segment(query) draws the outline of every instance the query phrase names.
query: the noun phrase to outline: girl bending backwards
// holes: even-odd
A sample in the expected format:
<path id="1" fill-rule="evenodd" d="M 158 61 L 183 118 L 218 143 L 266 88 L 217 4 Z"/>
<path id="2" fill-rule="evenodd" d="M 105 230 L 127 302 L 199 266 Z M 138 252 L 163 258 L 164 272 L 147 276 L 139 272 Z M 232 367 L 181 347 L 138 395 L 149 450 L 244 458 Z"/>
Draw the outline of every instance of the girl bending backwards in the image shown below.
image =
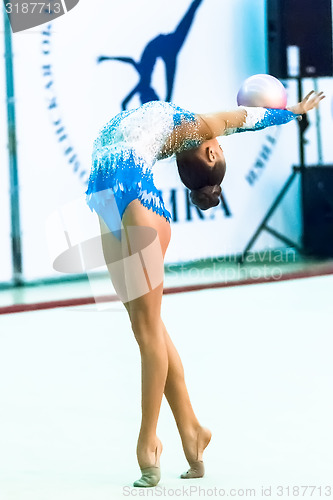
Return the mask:
<path id="1" fill-rule="evenodd" d="M 98 214 L 100 227 L 103 252 L 111 280 L 120 299 L 126 308 L 134 335 L 139 347 L 141 358 L 141 402 L 142 416 L 136 451 L 142 477 L 134 482 L 134 486 L 152 487 L 160 481 L 160 459 L 162 444 L 156 434 L 157 425 L 163 393 L 169 403 L 179 431 L 184 452 L 190 468 L 179 477 L 184 479 L 202 477 L 204 473 L 203 452 L 211 438 L 211 431 L 200 424 L 193 410 L 185 382 L 182 362 L 161 318 L 161 303 L 163 291 L 164 257 L 170 241 L 171 234 L 170 223 L 171 215 L 164 205 L 161 193 L 154 184 L 152 168 L 156 161 L 175 155 L 181 180 L 190 191 L 191 202 L 203 210 L 218 205 L 221 192 L 220 185 L 226 172 L 226 161 L 216 137 L 238 132 L 259 130 L 269 126 L 284 124 L 315 108 L 323 98 L 323 94 L 312 91 L 299 104 L 283 110 L 241 106 L 234 110 L 209 114 L 195 114 L 167 102 L 155 101 L 149 102 L 136 109 L 124 111 L 112 118 L 100 131 L 93 147 L 92 164 L 86 198 L 89 207 Z"/>

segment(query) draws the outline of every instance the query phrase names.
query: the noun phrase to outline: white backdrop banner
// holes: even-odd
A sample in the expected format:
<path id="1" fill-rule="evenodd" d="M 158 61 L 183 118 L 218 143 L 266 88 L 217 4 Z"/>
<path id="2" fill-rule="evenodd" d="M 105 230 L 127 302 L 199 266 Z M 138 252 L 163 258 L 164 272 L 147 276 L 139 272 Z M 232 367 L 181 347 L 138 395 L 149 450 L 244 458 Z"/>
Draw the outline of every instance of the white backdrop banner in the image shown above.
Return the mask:
<path id="1" fill-rule="evenodd" d="M 45 227 L 48 217 L 67 203 L 84 197 L 89 174 L 93 141 L 99 130 L 113 115 L 152 99 L 169 100 L 193 112 L 208 112 L 235 108 L 237 92 L 243 80 L 253 74 L 267 72 L 264 0 L 181 0 L 167 3 L 163 0 L 125 0 L 121 2 L 110 0 L 81 1 L 72 12 L 42 27 L 13 35 L 17 104 L 19 162 L 21 186 L 25 275 L 27 279 L 57 274 L 52 268 L 47 245 Z M 167 263 L 241 253 L 291 172 L 292 165 L 298 163 L 298 134 L 296 122 L 281 127 L 246 133 L 220 139 L 227 159 L 227 173 L 223 186 L 223 199 L 218 207 L 202 212 L 190 204 L 187 190 L 180 182 L 174 160 L 165 160 L 154 165 L 156 184 L 162 192 L 167 209 L 172 213 L 172 239 L 166 255 Z M 299 194 L 296 184 L 275 218 L 276 228 L 297 241 L 300 236 Z M 328 130 L 332 124 L 331 113 L 323 106 L 322 125 L 324 161 L 333 161 Z M 313 113 L 306 156 L 317 163 L 317 137 Z M 86 206 L 82 211 L 82 225 L 99 228 L 97 218 Z M 270 236 L 264 234 L 258 241 L 256 249 L 282 245 Z M 288 87 L 289 100 L 292 104 L 296 99 L 296 87 L 291 83 Z M 321 88 L 330 93 L 333 81 L 326 79 L 319 82 Z M 305 90 L 313 85 L 308 81 Z"/>

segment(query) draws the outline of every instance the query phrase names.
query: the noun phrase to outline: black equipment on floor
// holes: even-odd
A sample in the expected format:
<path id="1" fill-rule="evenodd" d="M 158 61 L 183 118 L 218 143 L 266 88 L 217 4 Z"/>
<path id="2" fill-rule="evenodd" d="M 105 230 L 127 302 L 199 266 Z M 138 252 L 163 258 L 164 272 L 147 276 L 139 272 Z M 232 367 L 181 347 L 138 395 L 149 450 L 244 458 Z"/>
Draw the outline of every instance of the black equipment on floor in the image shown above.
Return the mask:
<path id="1" fill-rule="evenodd" d="M 302 245 L 305 254 L 316 257 L 333 257 L 333 165 L 326 165 L 324 166 L 309 166 L 303 169 L 301 178 L 302 192 L 303 235 Z"/>
<path id="2" fill-rule="evenodd" d="M 268 73 L 278 78 L 283 79 L 293 76 L 288 69 L 288 47 L 293 46 L 299 47 L 299 78 L 309 77 L 313 78 L 333 75 L 332 36 L 332 7 L 331 0 L 267 0 L 268 61 L 269 67 Z"/>

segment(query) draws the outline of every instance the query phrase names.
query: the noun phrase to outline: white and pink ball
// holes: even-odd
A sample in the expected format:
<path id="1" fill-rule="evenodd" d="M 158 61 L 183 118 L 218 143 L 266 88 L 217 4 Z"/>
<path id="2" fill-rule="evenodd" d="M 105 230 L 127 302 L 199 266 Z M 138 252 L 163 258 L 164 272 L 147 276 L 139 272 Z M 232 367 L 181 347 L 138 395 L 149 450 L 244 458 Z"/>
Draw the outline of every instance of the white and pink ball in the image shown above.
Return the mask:
<path id="1" fill-rule="evenodd" d="M 257 74 L 246 79 L 243 83 L 237 95 L 237 102 L 239 106 L 258 107 L 285 109 L 287 105 L 287 91 L 283 84 L 276 78 L 270 75 L 264 74 Z"/>

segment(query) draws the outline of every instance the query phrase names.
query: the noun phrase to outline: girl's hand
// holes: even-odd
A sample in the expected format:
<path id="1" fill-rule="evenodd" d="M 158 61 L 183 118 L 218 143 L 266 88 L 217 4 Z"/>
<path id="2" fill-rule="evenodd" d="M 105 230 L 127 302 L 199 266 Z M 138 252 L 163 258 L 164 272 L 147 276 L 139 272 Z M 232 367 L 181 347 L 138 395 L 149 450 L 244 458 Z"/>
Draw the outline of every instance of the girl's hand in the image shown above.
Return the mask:
<path id="1" fill-rule="evenodd" d="M 321 100 L 325 98 L 325 96 L 322 91 L 318 93 L 313 90 L 302 100 L 302 101 L 294 106 L 293 106 L 286 108 L 296 114 L 304 114 L 313 109 L 313 108 L 317 108 Z"/>

